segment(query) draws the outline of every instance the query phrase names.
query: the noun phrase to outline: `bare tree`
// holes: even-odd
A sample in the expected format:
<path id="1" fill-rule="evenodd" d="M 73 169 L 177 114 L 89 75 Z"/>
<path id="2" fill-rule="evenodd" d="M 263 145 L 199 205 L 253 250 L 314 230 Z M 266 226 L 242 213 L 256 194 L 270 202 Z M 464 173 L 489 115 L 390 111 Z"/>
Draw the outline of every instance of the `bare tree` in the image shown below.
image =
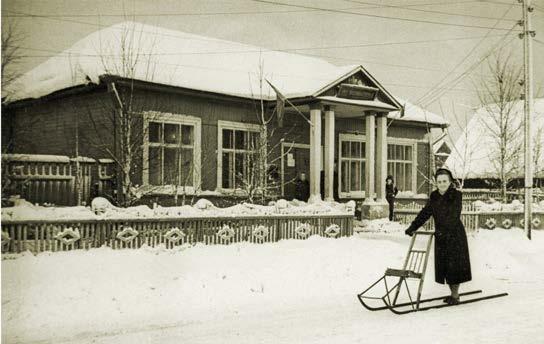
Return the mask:
<path id="1" fill-rule="evenodd" d="M 264 71 L 264 61 L 260 58 L 257 72 L 258 84 L 258 88 L 257 100 L 254 102 L 256 118 L 259 126 L 259 131 L 258 135 L 252 135 L 248 132 L 248 138 L 246 141 L 246 148 L 250 152 L 244 155 L 243 170 L 236 173 L 239 184 L 249 202 L 254 202 L 259 195 L 263 203 L 270 195 L 271 191 L 275 189 L 277 185 L 269 185 L 267 178 L 269 162 L 273 150 L 269 145 L 270 139 L 274 132 L 274 128 L 269 128 L 276 112 L 274 111 L 270 112 L 265 105 L 263 89 L 265 80 Z M 253 85 L 249 76 L 249 86 Z M 252 95 L 255 97 L 252 90 Z"/>
<path id="2" fill-rule="evenodd" d="M 20 51 L 24 36 L 14 22 L 6 22 L 2 27 L 2 31 L 1 38 L 2 42 L 1 55 L 2 53 L 1 62 L 1 66 L 2 82 L 1 80 L 2 96 L 3 100 L 6 99 L 6 89 L 21 75 L 17 68 L 21 60 Z"/>
<path id="3" fill-rule="evenodd" d="M 471 166 L 473 158 L 479 147 L 471 144 L 471 138 L 475 133 L 476 128 L 472 126 L 469 126 L 469 121 L 468 112 L 465 111 L 463 116 L 458 114 L 454 103 L 452 102 L 453 113 L 456 125 L 462 130 L 461 138 L 463 139 L 464 143 L 461 148 L 454 144 L 452 153 L 455 157 L 456 171 L 457 175 L 456 176 L 459 180 L 461 190 L 464 186 L 464 183 L 471 171 Z M 450 135 L 448 130 L 448 136 Z"/>
<path id="4" fill-rule="evenodd" d="M 101 41 L 98 54 L 98 62 L 105 72 L 101 81 L 107 84 L 110 97 L 101 100 L 99 105 L 100 111 L 96 111 L 96 107 L 87 105 L 85 110 L 94 130 L 86 135 L 85 141 L 114 161 L 117 168 L 117 189 L 116 202 L 125 206 L 133 204 L 143 196 L 159 189 L 164 190 L 164 181 L 168 179 L 168 183 L 172 188 L 172 195 L 177 199 L 179 185 L 187 185 L 195 172 L 195 164 L 186 165 L 177 160 L 179 166 L 168 170 L 168 178 L 161 177 L 157 185 L 152 183 L 144 187 L 134 182 L 136 176 L 145 173 L 150 173 L 152 162 L 162 158 L 157 156 L 161 150 L 147 150 L 147 164 L 143 160 L 145 147 L 144 143 L 150 139 L 150 129 L 145 123 L 150 123 L 157 119 L 164 107 L 158 99 L 138 90 L 138 83 L 144 81 L 154 81 L 158 64 L 153 52 L 157 42 L 148 35 L 144 35 L 144 29 L 129 25 L 124 27 L 117 40 Z M 186 175 L 181 176 L 182 168 Z M 201 185 L 192 185 L 196 189 Z"/>
<path id="5" fill-rule="evenodd" d="M 282 121 L 284 106 L 283 102 L 276 103 L 276 107 L 272 109 L 265 102 L 264 86 L 266 81 L 264 61 L 260 58 L 257 74 L 258 93 L 251 92 L 254 99 L 255 116 L 260 130 L 255 136 L 248 132 L 245 149 L 247 153 L 243 155 L 242 165 L 236 170 L 235 177 L 236 188 L 242 191 L 244 197 L 250 202 L 259 201 L 264 204 L 267 200 L 278 197 L 281 187 L 278 165 L 281 161 L 282 157 L 280 149 L 282 143 L 297 127 L 292 125 L 286 130 L 279 130 L 283 125 Z M 289 148 L 283 155 L 285 156 L 290 152 Z M 253 85 L 250 75 L 249 84 Z M 295 109 L 300 116 L 300 111 Z"/>
<path id="6" fill-rule="evenodd" d="M 522 148 L 518 136 L 521 135 L 522 123 L 515 119 L 518 115 L 515 106 L 521 92 L 521 86 L 519 82 L 522 75 L 522 69 L 513 62 L 511 54 L 505 55 L 501 52 L 488 61 L 489 78 L 481 78 L 477 94 L 482 105 L 482 115 L 480 123 L 488 132 L 494 143 L 490 159 L 499 178 L 502 198 L 506 202 L 506 192 L 508 183 L 515 175 L 519 169 L 518 163 Z"/>

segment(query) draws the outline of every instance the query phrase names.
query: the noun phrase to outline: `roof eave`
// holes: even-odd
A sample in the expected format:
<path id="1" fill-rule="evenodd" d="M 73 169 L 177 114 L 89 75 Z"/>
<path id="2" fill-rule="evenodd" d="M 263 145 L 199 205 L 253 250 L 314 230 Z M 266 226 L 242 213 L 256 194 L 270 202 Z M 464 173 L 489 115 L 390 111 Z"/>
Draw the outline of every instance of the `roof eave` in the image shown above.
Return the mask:
<path id="1" fill-rule="evenodd" d="M 429 126 L 433 128 L 439 128 L 444 129 L 450 126 L 450 124 L 448 123 L 436 123 L 428 122 L 413 120 L 409 120 L 401 118 L 387 118 L 393 121 L 407 123 L 418 126 Z"/>
<path id="2" fill-rule="evenodd" d="M 66 97 L 72 95 L 84 93 L 99 89 L 104 86 L 100 84 L 90 83 L 86 84 L 81 84 L 57 90 L 45 95 L 35 98 L 24 98 L 6 102 L 2 106 L 8 109 L 17 108 L 22 107 L 30 103 L 38 102 Z"/>

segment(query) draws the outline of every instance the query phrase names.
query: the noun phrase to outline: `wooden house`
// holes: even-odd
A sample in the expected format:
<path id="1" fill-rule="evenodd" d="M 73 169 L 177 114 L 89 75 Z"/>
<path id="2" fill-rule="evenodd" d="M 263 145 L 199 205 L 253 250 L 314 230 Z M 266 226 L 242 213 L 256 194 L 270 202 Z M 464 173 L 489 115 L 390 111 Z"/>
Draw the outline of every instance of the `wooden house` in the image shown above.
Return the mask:
<path id="1" fill-rule="evenodd" d="M 407 108 L 393 95 L 361 65 L 337 66 L 317 58 L 282 52 L 130 22 L 126 22 L 97 31 L 26 73 L 12 86 L 2 117 L 2 145 L 9 153 L 82 156 L 116 162 L 118 185 L 130 179 L 130 185 L 145 198 L 166 201 L 176 195 L 226 199 L 245 196 L 251 169 L 250 157 L 263 147 L 258 142 L 266 142 L 266 179 L 277 186 L 277 197 L 289 199 L 294 197 L 294 180 L 304 171 L 309 178 L 311 202 L 321 199 L 321 183 L 325 200 L 332 200 L 334 196 L 343 201 L 353 199 L 362 201 L 365 217 L 387 217 L 385 202 L 385 180 L 388 173 L 393 175 L 400 190 L 415 194 L 428 193 L 431 188 L 426 181 L 431 172 L 429 163 L 433 155 L 429 128 L 444 128 L 449 124 L 441 117 Z"/>

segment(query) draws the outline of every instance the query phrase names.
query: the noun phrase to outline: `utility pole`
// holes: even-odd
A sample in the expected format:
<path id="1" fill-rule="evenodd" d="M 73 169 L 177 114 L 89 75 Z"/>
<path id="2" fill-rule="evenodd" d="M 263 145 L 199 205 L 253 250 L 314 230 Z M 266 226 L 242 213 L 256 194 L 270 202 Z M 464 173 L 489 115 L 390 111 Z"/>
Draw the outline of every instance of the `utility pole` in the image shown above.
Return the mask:
<path id="1" fill-rule="evenodd" d="M 532 138 L 530 126 L 533 108 L 533 82 L 532 51 L 532 38 L 535 34 L 531 27 L 531 13 L 534 9 L 531 6 L 531 0 L 517 0 L 522 2 L 523 20 L 522 19 L 523 28 L 523 33 L 520 33 L 520 37 L 524 40 L 524 95 L 524 108 L 525 154 L 525 196 L 524 219 L 524 229 L 528 239 L 531 239 L 532 215 L 532 191 L 533 181 Z"/>

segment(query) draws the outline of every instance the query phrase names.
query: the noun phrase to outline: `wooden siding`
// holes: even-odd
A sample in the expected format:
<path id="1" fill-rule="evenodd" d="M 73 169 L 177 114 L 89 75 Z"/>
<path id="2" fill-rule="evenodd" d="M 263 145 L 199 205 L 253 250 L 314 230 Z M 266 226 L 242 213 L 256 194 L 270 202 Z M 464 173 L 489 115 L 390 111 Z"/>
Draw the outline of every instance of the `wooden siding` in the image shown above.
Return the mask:
<path id="1" fill-rule="evenodd" d="M 2 137 L 4 146 L 12 140 L 11 153 L 75 155 L 75 143 L 76 123 L 79 123 L 80 148 L 79 155 L 95 158 L 109 158 L 104 149 L 114 150 L 114 124 L 111 117 L 116 108 L 111 94 L 102 89 L 85 94 L 78 94 L 55 99 L 44 100 L 10 110 L 9 116 L 2 116 L 3 133 L 8 133 L 8 137 Z M 198 117 L 202 119 L 202 145 L 201 149 L 202 173 L 202 190 L 215 190 L 217 175 L 217 120 L 223 120 L 247 123 L 258 123 L 257 112 L 259 108 L 259 102 L 243 101 L 228 101 L 153 90 L 136 89 L 132 108 L 134 112 L 154 111 Z M 310 126 L 299 114 L 290 112 L 285 115 L 284 128 L 276 128 L 277 122 L 273 120 L 269 129 L 273 134 L 270 144 L 272 151 L 270 159 L 280 158 L 281 147 L 277 142 L 282 139 L 286 142 L 309 143 Z M 388 129 L 388 137 L 399 137 L 419 140 L 425 137 L 426 129 L 396 121 Z M 354 119 L 336 119 L 335 128 L 335 144 L 338 145 L 339 133 L 357 133 L 364 134 L 364 121 L 362 117 Z M 418 143 L 418 168 L 427 172 L 428 150 L 424 144 Z M 417 182 L 419 193 L 426 193 L 425 177 L 418 173 Z M 136 156 L 134 171 L 141 171 L 143 164 L 141 156 Z M 141 184 L 142 173 L 134 173 L 133 184 Z M 119 92 L 125 92 L 120 85 Z M 275 164 L 280 167 L 279 159 Z M 106 145 L 99 147 L 101 143 Z"/>

